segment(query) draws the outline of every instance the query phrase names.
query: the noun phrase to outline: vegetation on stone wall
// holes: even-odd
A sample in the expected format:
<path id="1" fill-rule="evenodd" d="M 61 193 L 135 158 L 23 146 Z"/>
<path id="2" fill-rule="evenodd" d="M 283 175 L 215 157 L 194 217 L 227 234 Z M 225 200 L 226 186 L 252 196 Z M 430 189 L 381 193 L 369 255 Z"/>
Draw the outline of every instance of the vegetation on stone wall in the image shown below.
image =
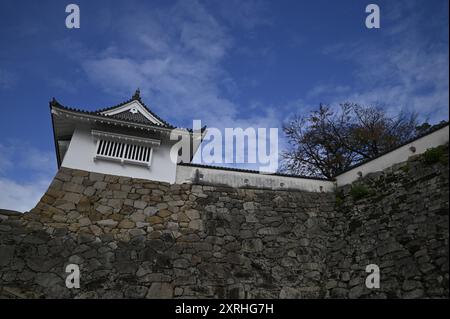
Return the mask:
<path id="1" fill-rule="evenodd" d="M 444 145 L 428 149 L 423 155 L 423 159 L 426 164 L 431 165 L 439 162 L 443 164 L 448 164 L 448 145 Z"/>
<path id="2" fill-rule="evenodd" d="M 354 200 L 359 200 L 365 197 L 370 193 L 367 187 L 363 185 L 361 185 L 355 184 L 357 185 L 352 185 L 350 192 L 351 195 Z"/>
<path id="3" fill-rule="evenodd" d="M 449 189 L 448 144 L 425 154 L 413 156 L 407 163 L 400 163 L 382 172 L 373 173 L 362 178 L 353 186 L 348 185 L 338 189 L 339 203 L 336 207 L 333 228 L 343 230 L 335 232 L 338 236 L 331 240 L 328 252 L 327 266 L 328 272 L 327 277 L 330 297 L 371 298 L 448 298 L 449 290 L 449 270 L 448 257 Z M 370 264 L 376 264 L 380 269 L 381 280 L 380 289 L 368 289 L 363 285 L 366 276 L 365 267 Z M 363 200 L 354 201 L 364 194 Z"/>

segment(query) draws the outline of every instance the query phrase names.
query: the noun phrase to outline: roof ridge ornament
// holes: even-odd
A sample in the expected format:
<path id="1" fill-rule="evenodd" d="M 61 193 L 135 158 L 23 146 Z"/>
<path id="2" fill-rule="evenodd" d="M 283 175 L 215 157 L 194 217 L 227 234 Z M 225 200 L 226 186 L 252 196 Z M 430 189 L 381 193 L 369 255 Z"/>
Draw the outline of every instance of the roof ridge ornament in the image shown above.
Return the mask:
<path id="1" fill-rule="evenodd" d="M 132 97 L 133 100 L 136 100 L 141 101 L 140 93 L 140 89 L 138 87 Z"/>
<path id="2" fill-rule="evenodd" d="M 53 97 L 52 98 L 49 103 L 50 108 L 53 106 L 58 106 L 59 104 L 59 102 L 55 99 L 57 98 Z"/>
<path id="3" fill-rule="evenodd" d="M 113 112 L 117 108 L 130 106 L 133 101 L 137 101 L 148 113 L 158 121 L 158 123 L 152 123 L 152 125 L 169 128 L 178 128 L 175 126 L 170 124 L 162 119 L 156 114 L 150 110 L 142 100 L 140 94 L 140 90 L 138 87 L 131 99 L 130 99 L 114 106 L 109 107 L 95 110 L 96 111 L 81 110 L 76 108 L 68 107 L 63 105 L 58 101 L 54 97 L 49 103 L 51 108 L 54 107 L 71 111 L 79 112 L 87 114 L 100 116 L 104 116 L 108 117 L 109 116 L 103 113 Z M 148 121 L 144 121 L 137 117 L 132 117 L 134 118 L 123 119 L 129 122 L 133 122 L 143 124 L 149 124 Z M 140 113 L 139 108 L 135 108 L 137 112 L 134 114 Z M 153 120 L 147 119 L 151 122 Z"/>

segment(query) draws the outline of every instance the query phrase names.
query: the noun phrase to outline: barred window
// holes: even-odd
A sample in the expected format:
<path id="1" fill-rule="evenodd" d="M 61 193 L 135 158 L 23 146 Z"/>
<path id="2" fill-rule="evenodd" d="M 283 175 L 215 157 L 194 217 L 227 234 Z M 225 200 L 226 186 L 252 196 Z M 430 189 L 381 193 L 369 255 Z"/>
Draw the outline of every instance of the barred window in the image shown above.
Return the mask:
<path id="1" fill-rule="evenodd" d="M 143 143 L 124 141 L 123 140 L 134 140 L 131 138 L 122 137 L 121 140 L 114 135 L 105 133 L 101 134 L 96 131 L 92 134 L 97 137 L 96 152 L 95 159 L 99 159 L 115 161 L 125 163 L 150 166 L 153 152 L 153 147 L 149 143 L 159 145 L 159 141 L 154 141 Z"/>

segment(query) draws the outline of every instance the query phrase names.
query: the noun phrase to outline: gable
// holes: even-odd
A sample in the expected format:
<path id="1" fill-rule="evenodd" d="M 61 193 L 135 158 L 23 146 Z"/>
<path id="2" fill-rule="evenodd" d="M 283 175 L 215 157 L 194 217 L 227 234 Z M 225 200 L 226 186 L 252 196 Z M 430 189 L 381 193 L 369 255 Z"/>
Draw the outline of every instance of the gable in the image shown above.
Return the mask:
<path id="1" fill-rule="evenodd" d="M 116 108 L 110 109 L 99 113 L 100 114 L 120 119 L 130 120 L 140 122 L 147 122 L 164 126 L 167 125 L 157 118 L 152 114 L 137 100 L 134 100 L 130 102 Z"/>

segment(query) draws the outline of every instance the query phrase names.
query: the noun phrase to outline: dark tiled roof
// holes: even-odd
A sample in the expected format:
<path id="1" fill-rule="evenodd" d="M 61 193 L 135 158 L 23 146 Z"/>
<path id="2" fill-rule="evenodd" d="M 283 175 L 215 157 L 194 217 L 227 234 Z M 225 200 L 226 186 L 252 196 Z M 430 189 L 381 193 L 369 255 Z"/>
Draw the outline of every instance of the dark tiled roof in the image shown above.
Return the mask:
<path id="1" fill-rule="evenodd" d="M 69 111 L 78 113 L 82 114 L 91 115 L 99 117 L 102 117 L 106 119 L 114 119 L 136 124 L 141 124 L 163 128 L 176 128 L 173 126 L 167 127 L 167 126 L 154 123 L 151 122 L 146 119 L 146 121 L 145 122 L 137 120 L 124 119 L 120 119 L 116 118 L 106 115 L 104 115 L 96 111 L 90 111 L 82 110 L 70 107 L 63 106 L 63 105 L 59 103 L 56 99 L 53 99 L 50 103 L 50 107 Z"/>
<path id="2" fill-rule="evenodd" d="M 150 114 L 163 123 L 166 127 L 170 128 L 174 128 L 176 127 L 172 125 L 162 119 L 156 114 L 150 110 L 147 106 L 142 100 L 140 96 L 140 91 L 138 88 L 134 94 L 133 94 L 132 98 L 117 105 L 105 108 L 100 109 L 95 111 L 95 113 L 100 113 L 114 109 L 122 106 L 133 101 L 138 101 Z M 149 120 L 144 117 L 145 118 L 145 122 L 150 122 Z"/>
<path id="3" fill-rule="evenodd" d="M 138 89 L 132 97 L 132 98 L 117 105 L 111 107 L 95 110 L 97 111 L 88 111 L 65 106 L 61 104 L 54 98 L 49 102 L 50 109 L 58 109 L 82 114 L 92 116 L 98 118 L 107 120 L 127 122 L 131 124 L 142 126 L 142 125 L 164 129 L 172 129 L 185 130 L 192 134 L 194 129 L 183 128 L 174 126 L 163 120 L 149 109 L 142 101 L 140 95 L 140 91 Z M 137 101 L 154 117 L 159 120 L 162 124 L 154 123 L 140 113 L 134 113 L 127 111 L 122 112 L 112 115 L 104 115 L 103 112 L 115 109 L 133 101 Z M 61 165 L 61 161 L 55 128 L 54 118 L 54 114 L 51 112 L 53 134 L 57 157 L 58 169 Z M 206 126 L 201 128 L 201 139 L 203 139 L 203 134 L 206 130 Z"/>
<path id="4" fill-rule="evenodd" d="M 194 131 L 188 128 L 183 128 L 174 126 L 165 122 L 151 112 L 151 114 L 164 123 L 163 125 L 151 122 L 143 116 L 139 116 L 119 115 L 126 112 L 115 114 L 120 116 L 103 115 L 102 112 L 116 108 L 121 106 L 134 100 L 135 98 L 112 107 L 95 111 L 88 111 L 70 107 L 65 106 L 61 104 L 54 98 L 50 102 L 50 108 L 56 108 L 73 112 L 100 117 L 107 119 L 114 119 L 126 122 L 156 127 L 160 128 L 175 129 L 184 129 L 191 133 Z M 200 129 L 202 134 L 206 129 L 206 125 Z M 127 112 L 131 115 L 136 115 L 129 112 Z M 146 106 L 143 104 L 144 108 Z"/>
<path id="5" fill-rule="evenodd" d="M 128 110 L 123 112 L 112 115 L 108 115 L 111 117 L 123 120 L 127 120 L 135 122 L 143 123 L 147 122 L 153 124 L 153 122 L 152 122 L 139 112 L 135 113 L 133 113 Z"/>
<path id="6" fill-rule="evenodd" d="M 177 128 L 162 119 L 154 113 L 143 103 L 141 99 L 139 90 L 138 89 L 132 97 L 132 98 L 117 105 L 92 111 L 81 110 L 76 108 L 68 107 L 61 104 L 54 98 L 50 101 L 50 107 L 57 107 L 59 108 L 86 114 L 101 116 L 106 117 L 110 117 L 126 121 L 140 124 L 144 124 L 161 127 L 172 128 Z M 130 112 L 122 112 L 111 116 L 102 114 L 103 112 L 115 109 L 120 107 L 133 101 L 138 101 L 150 114 L 164 124 L 160 124 L 154 123 L 149 120 L 144 116 L 138 113 L 134 114 Z"/>

